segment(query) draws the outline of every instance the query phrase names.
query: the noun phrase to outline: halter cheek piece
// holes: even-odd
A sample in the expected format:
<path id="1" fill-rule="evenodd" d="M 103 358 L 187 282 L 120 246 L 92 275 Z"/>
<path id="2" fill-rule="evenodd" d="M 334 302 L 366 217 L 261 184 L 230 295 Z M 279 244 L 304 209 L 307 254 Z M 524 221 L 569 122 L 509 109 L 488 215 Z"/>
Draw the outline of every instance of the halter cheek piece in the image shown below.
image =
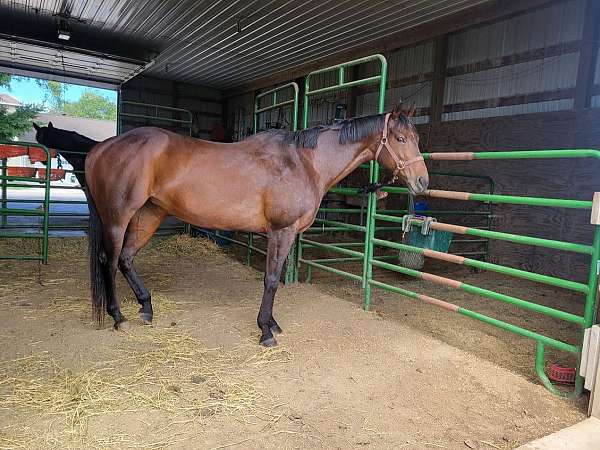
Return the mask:
<path id="1" fill-rule="evenodd" d="M 379 145 L 375 154 L 374 160 L 377 161 L 382 150 L 384 147 L 388 153 L 394 161 L 396 165 L 391 182 L 396 181 L 398 177 L 398 173 L 406 168 L 406 167 L 419 161 L 424 161 L 423 157 L 420 155 L 411 159 L 404 161 L 402 160 L 393 152 L 391 147 L 388 142 L 388 124 L 391 113 L 387 113 L 384 120 L 384 125 L 381 139 Z"/>

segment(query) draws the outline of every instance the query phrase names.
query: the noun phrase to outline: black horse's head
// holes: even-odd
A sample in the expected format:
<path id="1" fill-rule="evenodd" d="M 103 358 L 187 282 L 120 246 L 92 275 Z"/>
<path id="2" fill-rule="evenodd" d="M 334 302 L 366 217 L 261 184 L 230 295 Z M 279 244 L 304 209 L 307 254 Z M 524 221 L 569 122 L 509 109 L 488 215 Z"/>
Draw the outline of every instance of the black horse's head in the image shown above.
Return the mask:
<path id="1" fill-rule="evenodd" d="M 40 126 L 33 122 L 33 126 L 36 131 L 36 141 L 41 144 L 49 148 L 60 150 L 76 150 L 73 146 L 81 147 L 83 139 L 93 142 L 95 145 L 95 142 L 73 131 L 59 129 L 53 126 L 52 122 L 49 122 L 47 126 Z M 80 151 L 87 151 L 87 148 L 81 148 Z"/>
<path id="2" fill-rule="evenodd" d="M 75 171 L 75 175 L 82 186 L 86 183 L 83 173 L 85 169 L 85 160 L 87 153 L 99 142 L 82 135 L 76 132 L 57 128 L 50 122 L 44 127 L 37 125 L 34 121 L 33 126 L 36 131 L 36 141 L 48 148 L 57 150 L 73 167 Z"/>
<path id="3" fill-rule="evenodd" d="M 36 131 L 36 141 L 41 144 L 49 148 L 54 149 L 65 156 L 68 160 L 80 158 L 85 159 L 85 155 L 99 142 L 73 131 L 60 129 L 53 126 L 51 121 L 46 127 L 37 125 L 34 121 L 33 126 Z"/>

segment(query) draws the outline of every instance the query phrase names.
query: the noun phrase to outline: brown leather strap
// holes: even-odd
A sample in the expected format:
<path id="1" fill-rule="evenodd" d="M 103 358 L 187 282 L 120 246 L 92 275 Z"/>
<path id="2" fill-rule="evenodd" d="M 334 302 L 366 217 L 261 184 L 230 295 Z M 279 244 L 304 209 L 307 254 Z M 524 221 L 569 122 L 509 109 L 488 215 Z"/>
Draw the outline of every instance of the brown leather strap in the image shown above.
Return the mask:
<path id="1" fill-rule="evenodd" d="M 420 155 L 409 160 L 403 161 L 394 153 L 391 147 L 388 142 L 388 124 L 391 113 L 386 113 L 384 121 L 384 125 L 381 139 L 374 158 L 377 163 L 380 154 L 383 148 L 385 148 L 396 164 L 396 168 L 393 173 L 393 180 L 396 180 L 398 173 L 406 168 L 406 167 L 419 161 L 423 161 L 423 157 Z"/>

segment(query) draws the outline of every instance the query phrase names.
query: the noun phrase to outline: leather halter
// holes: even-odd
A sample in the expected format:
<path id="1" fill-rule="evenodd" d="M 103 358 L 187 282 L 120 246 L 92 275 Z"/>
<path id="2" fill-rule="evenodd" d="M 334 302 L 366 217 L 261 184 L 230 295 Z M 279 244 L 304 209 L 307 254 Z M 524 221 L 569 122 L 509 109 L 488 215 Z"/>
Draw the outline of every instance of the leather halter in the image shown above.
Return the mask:
<path id="1" fill-rule="evenodd" d="M 396 169 L 394 170 L 393 175 L 392 182 L 396 181 L 398 177 L 398 173 L 406 168 L 406 167 L 419 161 L 423 161 L 425 159 L 421 155 L 405 161 L 401 160 L 393 151 L 391 147 L 388 142 L 388 124 L 391 113 L 386 113 L 384 121 L 384 125 L 381 139 L 379 145 L 375 154 L 375 161 L 377 161 L 382 150 L 384 147 L 388 153 L 394 161 L 396 165 Z"/>

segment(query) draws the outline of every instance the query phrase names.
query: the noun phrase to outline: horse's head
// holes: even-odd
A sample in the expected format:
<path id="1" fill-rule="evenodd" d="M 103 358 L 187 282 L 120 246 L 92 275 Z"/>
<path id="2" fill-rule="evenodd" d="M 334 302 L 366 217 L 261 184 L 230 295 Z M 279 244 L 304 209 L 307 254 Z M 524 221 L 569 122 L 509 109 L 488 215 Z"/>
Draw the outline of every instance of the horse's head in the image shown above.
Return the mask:
<path id="1" fill-rule="evenodd" d="M 409 118 L 414 114 L 414 108 L 406 112 L 398 104 L 391 113 L 385 115 L 383 131 L 376 150 L 375 159 L 384 167 L 393 172 L 394 179 L 401 178 L 413 194 L 420 194 L 427 189 L 429 182 L 428 172 L 419 149 L 419 135 Z"/>
<path id="2" fill-rule="evenodd" d="M 55 131 L 63 131 L 55 128 L 50 121 L 46 127 L 42 127 L 33 122 L 33 126 L 36 131 L 36 141 L 41 144 L 49 148 L 58 148 L 57 142 L 59 141 L 59 136 Z"/>
<path id="3" fill-rule="evenodd" d="M 75 158 L 77 153 L 88 153 L 94 145 L 98 142 L 80 134 L 74 131 L 57 128 L 53 126 L 52 122 L 49 122 L 47 126 L 43 127 L 33 123 L 33 126 L 36 131 L 36 141 L 41 144 L 49 148 L 55 149 L 59 151 L 68 152 L 71 158 Z"/>

